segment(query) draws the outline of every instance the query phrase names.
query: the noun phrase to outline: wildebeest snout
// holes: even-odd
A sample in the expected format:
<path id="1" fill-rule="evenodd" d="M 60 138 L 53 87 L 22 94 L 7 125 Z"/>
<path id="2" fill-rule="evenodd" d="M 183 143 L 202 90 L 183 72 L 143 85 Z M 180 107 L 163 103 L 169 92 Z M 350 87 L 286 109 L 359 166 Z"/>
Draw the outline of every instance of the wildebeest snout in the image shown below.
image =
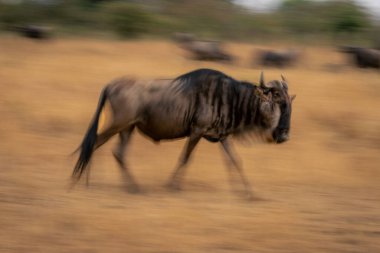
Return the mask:
<path id="1" fill-rule="evenodd" d="M 287 129 L 276 129 L 273 133 L 272 135 L 274 142 L 279 143 L 277 144 L 282 143 L 288 140 L 289 138 L 289 130 Z"/>

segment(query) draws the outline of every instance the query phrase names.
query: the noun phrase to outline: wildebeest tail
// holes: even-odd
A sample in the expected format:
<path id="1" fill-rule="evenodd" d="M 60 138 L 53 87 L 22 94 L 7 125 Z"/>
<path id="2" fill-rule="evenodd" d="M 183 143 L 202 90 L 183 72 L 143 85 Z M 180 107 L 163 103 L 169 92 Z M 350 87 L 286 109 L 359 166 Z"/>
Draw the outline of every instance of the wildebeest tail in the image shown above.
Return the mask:
<path id="1" fill-rule="evenodd" d="M 80 153 L 78 160 L 75 166 L 72 175 L 72 179 L 79 180 L 85 170 L 88 169 L 88 165 L 90 161 L 91 157 L 93 153 L 97 138 L 97 132 L 100 114 L 105 104 L 107 97 L 107 87 L 101 93 L 96 111 L 88 129 L 83 139 L 81 144 L 78 149 Z"/>

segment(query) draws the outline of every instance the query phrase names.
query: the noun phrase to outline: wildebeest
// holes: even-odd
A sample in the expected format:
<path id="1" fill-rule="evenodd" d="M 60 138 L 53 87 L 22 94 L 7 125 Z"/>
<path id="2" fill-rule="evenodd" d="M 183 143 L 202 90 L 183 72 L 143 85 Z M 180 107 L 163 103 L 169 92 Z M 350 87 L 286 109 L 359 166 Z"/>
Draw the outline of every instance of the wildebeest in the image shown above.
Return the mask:
<path id="1" fill-rule="evenodd" d="M 284 67 L 288 67 L 294 64 L 295 64 L 299 57 L 299 52 L 293 49 L 289 49 L 289 50 L 280 51 L 264 50 L 259 50 L 256 52 L 257 62 L 261 65 L 265 66 Z"/>
<path id="2" fill-rule="evenodd" d="M 380 36 L 377 36 L 377 37 L 374 42 L 374 48 L 378 50 L 380 50 Z"/>
<path id="3" fill-rule="evenodd" d="M 231 62 L 233 59 L 233 57 L 222 49 L 221 43 L 219 41 L 215 41 L 201 40 L 195 39 L 194 35 L 186 33 L 176 33 L 174 37 L 175 41 L 184 49 L 190 53 L 197 60 L 203 60 L 218 61 Z"/>
<path id="4" fill-rule="evenodd" d="M 17 25 L 10 28 L 15 31 L 16 31 L 25 37 L 35 39 L 46 39 L 51 37 L 51 29 L 47 27 L 42 26 L 30 25 Z"/>
<path id="5" fill-rule="evenodd" d="M 354 61 L 354 62 L 358 67 L 363 68 L 380 68 L 380 50 L 365 48 L 353 46 L 343 46 L 339 47 L 339 52 L 347 53 L 353 55 Z"/>
<path id="6" fill-rule="evenodd" d="M 240 135 L 254 132 L 266 136 L 267 140 L 279 143 L 286 141 L 289 137 L 290 124 L 293 98 L 288 95 L 288 85 L 285 79 L 271 81 L 265 84 L 262 72 L 259 85 L 236 80 L 219 71 L 208 69 L 199 69 L 180 76 L 175 79 L 161 79 L 146 81 L 123 78 L 114 81 L 107 85 L 101 93 L 99 101 L 94 117 L 80 146 L 80 155 L 73 171 L 74 182 L 80 178 L 87 168 L 93 152 L 116 134 L 121 138 L 114 155 L 124 173 L 130 191 L 136 191 L 138 188 L 136 183 L 125 164 L 124 155 L 132 133 L 135 128 L 151 139 L 155 141 L 188 137 L 187 143 L 177 166 L 168 184 L 170 188 L 179 189 L 181 176 L 193 150 L 202 137 L 211 142 L 220 142 L 231 163 L 237 170 L 245 186 L 246 193 L 252 197 L 249 183 L 245 178 L 242 170 L 232 153 L 228 139 L 230 135 Z M 99 117 L 107 99 L 110 104 L 113 115 L 113 120 L 109 127 L 101 133 L 97 134 Z"/>

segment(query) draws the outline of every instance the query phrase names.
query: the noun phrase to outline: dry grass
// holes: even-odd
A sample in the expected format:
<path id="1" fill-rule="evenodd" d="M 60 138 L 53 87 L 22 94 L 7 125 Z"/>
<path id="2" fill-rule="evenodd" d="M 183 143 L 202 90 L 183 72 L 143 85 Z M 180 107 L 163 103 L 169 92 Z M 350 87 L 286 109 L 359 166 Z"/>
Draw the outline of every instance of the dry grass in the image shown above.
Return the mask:
<path id="1" fill-rule="evenodd" d="M 78 145 L 95 109 L 100 89 L 110 80 L 121 75 L 140 77 L 173 77 L 199 67 L 207 67 L 222 70 L 236 78 L 257 81 L 260 71 L 250 67 L 250 53 L 255 46 L 243 44 L 226 44 L 227 48 L 240 58 L 233 66 L 214 63 L 201 63 L 185 59 L 182 51 L 170 43 L 157 41 L 125 42 L 87 40 L 58 40 L 42 43 L 16 38 L 2 37 L 0 41 L 0 107 L 2 118 L 0 126 L 0 252 L 244 252 L 380 252 L 380 172 L 379 168 L 380 128 L 379 110 L 380 106 L 380 74 L 374 71 L 362 71 L 346 66 L 335 72 L 324 71 L 328 64 L 343 64 L 345 59 L 328 48 L 304 48 L 304 62 L 293 69 L 266 69 L 267 79 L 279 78 L 281 72 L 289 79 L 291 92 L 298 94 L 294 104 L 292 136 L 290 141 L 282 145 L 257 144 L 250 146 L 236 145 L 258 200 L 248 203 L 230 191 L 223 159 L 218 145 L 202 142 L 196 152 L 185 179 L 184 191 L 177 193 L 168 192 L 163 185 L 174 167 L 184 142 L 164 142 L 158 146 L 137 134 L 133 138 L 128 158 L 132 171 L 144 190 L 143 194 L 131 195 L 126 192 L 111 151 L 114 140 L 96 153 L 92 164 L 91 185 L 87 189 L 83 184 L 68 192 L 68 179 L 76 157 L 68 156 Z"/>

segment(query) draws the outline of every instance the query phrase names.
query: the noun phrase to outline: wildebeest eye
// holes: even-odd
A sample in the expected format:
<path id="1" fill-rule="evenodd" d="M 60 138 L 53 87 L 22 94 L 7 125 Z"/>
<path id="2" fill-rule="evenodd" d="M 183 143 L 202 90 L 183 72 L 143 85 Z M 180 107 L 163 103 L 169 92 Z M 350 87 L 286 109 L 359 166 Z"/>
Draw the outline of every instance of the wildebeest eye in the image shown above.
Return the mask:
<path id="1" fill-rule="evenodd" d="M 273 94 L 274 98 L 279 98 L 280 96 L 279 92 L 275 91 Z"/>

